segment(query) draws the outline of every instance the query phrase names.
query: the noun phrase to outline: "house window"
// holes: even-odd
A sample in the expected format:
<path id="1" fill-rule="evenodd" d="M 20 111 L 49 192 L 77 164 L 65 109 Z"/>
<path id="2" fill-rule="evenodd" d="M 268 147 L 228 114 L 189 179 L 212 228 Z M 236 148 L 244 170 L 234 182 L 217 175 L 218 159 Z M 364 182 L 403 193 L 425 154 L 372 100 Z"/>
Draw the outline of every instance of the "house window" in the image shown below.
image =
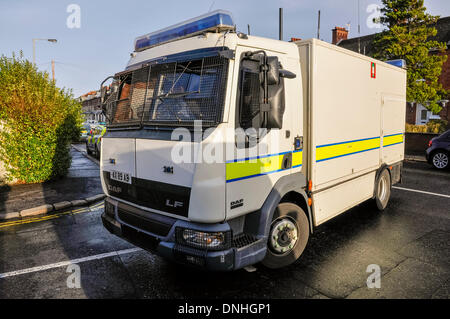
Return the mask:
<path id="1" fill-rule="evenodd" d="M 422 121 L 426 121 L 427 119 L 427 115 L 428 111 L 426 110 L 422 110 L 421 113 L 421 119 Z"/>

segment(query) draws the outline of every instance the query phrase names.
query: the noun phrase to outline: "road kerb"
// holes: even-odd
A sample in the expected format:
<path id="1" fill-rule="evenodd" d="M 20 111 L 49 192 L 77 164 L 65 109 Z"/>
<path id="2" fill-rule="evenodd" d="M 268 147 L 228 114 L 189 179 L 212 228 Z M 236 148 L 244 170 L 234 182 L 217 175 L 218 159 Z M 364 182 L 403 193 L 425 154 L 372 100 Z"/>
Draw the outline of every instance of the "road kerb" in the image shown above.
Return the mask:
<path id="1" fill-rule="evenodd" d="M 46 205 L 43 205 L 27 209 L 20 211 L 20 216 L 23 217 L 32 216 L 36 215 L 45 214 L 54 210 L 53 205 L 49 204 L 44 204 Z"/>
<path id="2" fill-rule="evenodd" d="M 71 207 L 72 205 L 70 201 L 64 201 L 60 202 L 53 204 L 54 210 L 60 210 Z"/>
<path id="3" fill-rule="evenodd" d="M 47 213 L 60 210 L 67 208 L 87 205 L 101 200 L 105 198 L 105 194 L 98 194 L 85 199 L 81 199 L 70 201 L 64 201 L 52 204 L 47 204 L 27 209 L 21 210 L 20 212 L 16 212 L 0 213 L 0 220 L 6 220 L 16 218 L 47 214 Z"/>
<path id="4" fill-rule="evenodd" d="M 20 213 L 18 212 L 11 212 L 9 213 L 0 213 L 0 220 L 12 219 L 13 218 L 18 218 L 20 217 Z"/>
<path id="5" fill-rule="evenodd" d="M 80 200 L 75 200 L 71 201 L 71 205 L 74 207 L 79 206 L 83 206 L 88 204 L 88 202 L 87 201 L 83 199 L 78 199 Z"/>
<path id="6" fill-rule="evenodd" d="M 92 203 L 100 200 L 105 198 L 105 194 L 100 194 L 90 197 L 86 198 L 87 203 Z"/>

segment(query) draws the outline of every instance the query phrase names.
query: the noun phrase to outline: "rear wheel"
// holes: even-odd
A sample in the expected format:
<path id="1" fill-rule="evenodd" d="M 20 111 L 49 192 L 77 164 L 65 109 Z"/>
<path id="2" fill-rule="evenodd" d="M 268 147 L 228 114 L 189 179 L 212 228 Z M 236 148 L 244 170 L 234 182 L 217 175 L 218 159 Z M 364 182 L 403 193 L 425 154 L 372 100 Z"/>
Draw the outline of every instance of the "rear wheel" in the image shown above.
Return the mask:
<path id="1" fill-rule="evenodd" d="M 92 155 L 92 151 L 89 149 L 88 144 L 86 141 L 86 150 L 88 155 Z"/>
<path id="2" fill-rule="evenodd" d="M 100 159 L 100 152 L 97 145 L 95 145 L 95 155 L 97 159 Z"/>
<path id="3" fill-rule="evenodd" d="M 384 169 L 379 175 L 376 183 L 375 198 L 375 202 L 378 210 L 382 211 L 386 208 L 390 198 L 391 190 L 391 180 L 390 175 L 387 169 Z"/>
<path id="4" fill-rule="evenodd" d="M 274 269 L 283 267 L 293 263 L 298 259 L 303 252 L 308 242 L 309 236 L 309 226 L 308 219 L 304 211 L 298 206 L 292 203 L 280 203 L 274 213 L 268 240 L 268 247 L 266 255 L 262 263 L 266 267 Z"/>
<path id="5" fill-rule="evenodd" d="M 432 163 L 435 168 L 438 169 L 442 170 L 445 169 L 449 167 L 449 158 L 448 154 L 442 151 L 438 151 L 432 155 Z"/>

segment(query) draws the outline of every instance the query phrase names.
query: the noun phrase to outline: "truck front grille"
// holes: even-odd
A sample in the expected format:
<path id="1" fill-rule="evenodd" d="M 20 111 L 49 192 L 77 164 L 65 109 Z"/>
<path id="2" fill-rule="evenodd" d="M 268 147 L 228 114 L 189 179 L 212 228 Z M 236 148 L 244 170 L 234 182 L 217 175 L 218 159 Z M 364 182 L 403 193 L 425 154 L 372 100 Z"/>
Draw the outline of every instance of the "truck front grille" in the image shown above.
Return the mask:
<path id="1" fill-rule="evenodd" d="M 151 236 L 141 232 L 139 232 L 132 228 L 125 225 L 122 225 L 121 230 L 122 228 L 122 236 L 131 243 L 137 246 L 152 252 L 156 251 L 158 245 L 160 241 L 159 239 L 153 236 Z"/>
<path id="2" fill-rule="evenodd" d="M 155 220 L 136 215 L 127 211 L 121 210 L 123 209 L 118 209 L 118 217 L 124 222 L 132 226 L 157 235 L 163 237 L 167 236 L 173 224 L 168 224 Z"/>
<path id="3" fill-rule="evenodd" d="M 191 189 L 187 187 L 132 177 L 132 183 L 129 184 L 113 180 L 110 176 L 110 172 L 104 170 L 103 174 L 104 180 L 108 190 L 109 195 L 133 203 L 146 207 L 157 210 L 170 213 L 181 216 L 188 217 L 188 212 L 189 202 Z M 173 203 L 178 201 L 179 205 L 168 205 L 168 203 Z"/>

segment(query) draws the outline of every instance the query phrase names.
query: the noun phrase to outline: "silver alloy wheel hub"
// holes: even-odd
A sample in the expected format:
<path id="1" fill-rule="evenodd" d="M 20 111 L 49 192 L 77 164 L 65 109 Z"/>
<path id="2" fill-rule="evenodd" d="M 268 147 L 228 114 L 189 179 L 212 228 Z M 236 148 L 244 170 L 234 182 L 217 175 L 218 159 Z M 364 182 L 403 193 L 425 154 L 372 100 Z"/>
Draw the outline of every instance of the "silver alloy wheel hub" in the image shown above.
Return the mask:
<path id="1" fill-rule="evenodd" d="M 438 168 L 445 168 L 448 164 L 448 162 L 449 160 L 447 155 L 443 153 L 438 153 L 433 156 L 433 164 Z"/>
<path id="2" fill-rule="evenodd" d="M 378 186 L 378 197 L 380 201 L 384 201 L 385 197 L 386 197 L 387 189 L 387 181 L 385 176 L 384 175 L 380 178 Z"/>
<path id="3" fill-rule="evenodd" d="M 270 247 L 275 253 L 282 254 L 286 253 L 292 250 L 296 243 L 298 239 L 298 234 L 296 225 L 288 218 L 283 218 L 285 219 L 277 220 L 273 225 L 272 230 L 270 236 Z"/>

